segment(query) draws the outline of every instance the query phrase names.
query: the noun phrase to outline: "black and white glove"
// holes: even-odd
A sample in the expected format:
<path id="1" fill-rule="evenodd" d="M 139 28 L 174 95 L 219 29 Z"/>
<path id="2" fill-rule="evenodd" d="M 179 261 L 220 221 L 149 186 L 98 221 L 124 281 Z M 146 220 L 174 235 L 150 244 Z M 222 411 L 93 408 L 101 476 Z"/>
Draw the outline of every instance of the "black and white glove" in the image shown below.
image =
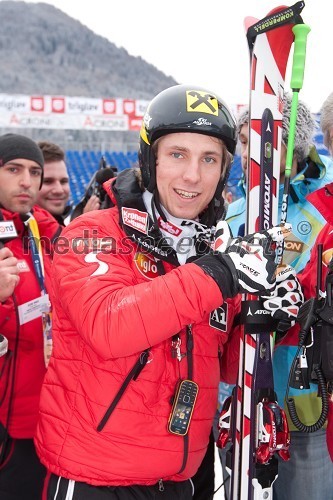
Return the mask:
<path id="1" fill-rule="evenodd" d="M 264 309 L 271 311 L 272 318 L 280 320 L 277 329 L 282 332 L 285 331 L 295 324 L 299 309 L 304 301 L 304 297 L 301 286 L 296 276 L 296 271 L 290 266 L 283 266 L 278 270 L 276 278 L 276 287 L 270 294 L 262 295 Z"/>
<path id="2" fill-rule="evenodd" d="M 273 242 L 281 242 L 291 231 L 291 225 L 277 226 L 264 231 L 251 234 L 244 237 L 232 238 L 231 232 L 228 225 L 224 220 L 217 224 L 214 248 L 214 252 L 199 258 L 194 263 L 198 265 L 209 275 L 215 280 L 219 287 L 224 298 L 233 297 L 237 294 L 245 292 L 258 295 L 264 292 L 269 292 L 274 290 L 276 283 L 275 277 L 276 269 L 275 259 L 276 255 Z"/>

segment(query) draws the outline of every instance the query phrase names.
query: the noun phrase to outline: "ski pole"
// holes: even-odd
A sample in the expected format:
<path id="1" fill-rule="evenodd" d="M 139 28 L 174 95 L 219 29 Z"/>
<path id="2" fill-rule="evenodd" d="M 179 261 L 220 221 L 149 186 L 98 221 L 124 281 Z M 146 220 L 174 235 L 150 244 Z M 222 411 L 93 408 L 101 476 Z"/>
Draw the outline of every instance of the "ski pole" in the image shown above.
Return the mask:
<path id="1" fill-rule="evenodd" d="M 294 42 L 294 50 L 291 79 L 292 99 L 290 115 L 290 119 L 285 171 L 284 188 L 282 199 L 281 216 L 281 225 L 285 224 L 287 220 L 288 200 L 290 189 L 290 178 L 293 160 L 295 135 L 297 116 L 298 100 L 299 92 L 303 86 L 306 50 L 307 36 L 311 29 L 307 24 L 296 24 L 292 29 L 295 37 Z M 284 246 L 282 242 L 277 250 L 277 263 L 279 267 L 282 263 Z"/>

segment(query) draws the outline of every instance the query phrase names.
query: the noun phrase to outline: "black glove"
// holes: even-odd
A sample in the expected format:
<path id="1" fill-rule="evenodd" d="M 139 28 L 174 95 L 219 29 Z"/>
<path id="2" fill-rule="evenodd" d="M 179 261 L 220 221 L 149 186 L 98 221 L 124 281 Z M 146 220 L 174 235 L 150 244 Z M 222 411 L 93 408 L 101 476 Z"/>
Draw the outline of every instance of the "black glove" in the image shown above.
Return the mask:
<path id="1" fill-rule="evenodd" d="M 214 245 L 214 252 L 199 258 L 194 263 L 199 266 L 216 281 L 221 291 L 224 298 L 233 297 L 239 293 L 249 293 L 257 295 L 274 290 L 276 283 L 275 277 L 276 267 L 275 260 L 276 254 L 272 242 L 280 242 L 291 232 L 291 227 L 289 223 L 282 227 L 277 226 L 264 231 L 251 234 L 244 237 L 232 238 L 230 229 L 228 225 L 224 220 L 217 224 L 216 233 L 216 237 Z"/>

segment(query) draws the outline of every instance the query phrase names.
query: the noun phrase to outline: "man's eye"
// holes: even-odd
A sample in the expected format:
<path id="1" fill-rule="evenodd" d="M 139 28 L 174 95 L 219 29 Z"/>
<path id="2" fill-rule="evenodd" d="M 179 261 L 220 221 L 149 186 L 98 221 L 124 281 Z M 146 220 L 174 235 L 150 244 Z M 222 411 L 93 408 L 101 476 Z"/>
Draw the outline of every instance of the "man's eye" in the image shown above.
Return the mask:
<path id="1" fill-rule="evenodd" d="M 215 158 L 210 157 L 206 157 L 205 160 L 206 163 L 212 164 L 216 162 Z"/>
<path id="2" fill-rule="evenodd" d="M 32 170 L 31 173 L 33 176 L 40 177 L 41 175 L 41 170 L 37 169 L 36 170 Z"/>
<path id="3" fill-rule="evenodd" d="M 178 158 L 182 158 L 182 154 L 178 152 L 173 152 L 172 155 L 173 157 Z"/>

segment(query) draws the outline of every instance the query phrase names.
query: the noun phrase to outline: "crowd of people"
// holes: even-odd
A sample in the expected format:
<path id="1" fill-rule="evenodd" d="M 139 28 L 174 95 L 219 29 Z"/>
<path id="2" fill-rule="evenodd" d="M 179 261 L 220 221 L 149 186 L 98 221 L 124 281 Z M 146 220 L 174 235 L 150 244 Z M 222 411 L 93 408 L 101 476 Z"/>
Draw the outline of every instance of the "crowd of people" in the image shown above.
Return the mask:
<path id="1" fill-rule="evenodd" d="M 36 142 L 21 134 L 5 134 L 0 137 L 0 342 L 8 339 L 8 350 L 0 350 L 0 500 L 104 500 L 212 500 L 214 493 L 214 425 L 220 381 L 232 386 L 236 383 L 241 331 L 239 316 L 243 292 L 268 297 L 263 306 L 283 323 L 283 331 L 277 340 L 273 358 L 278 401 L 283 406 L 291 363 L 297 349 L 297 313 L 303 302 L 317 294 L 318 243 L 323 248 L 322 281 L 324 285 L 333 251 L 333 162 L 328 155 L 319 155 L 312 143 L 315 124 L 307 104 L 299 102 L 295 141 L 288 222 L 248 236 L 244 228 L 246 204 L 246 172 L 248 157 L 249 113 L 245 109 L 236 121 L 227 104 L 215 93 L 197 86 L 177 85 L 160 92 L 148 106 L 139 136 L 138 167 L 125 170 L 103 183 L 108 209 L 94 193 L 85 204 L 79 217 L 73 215 L 65 153 L 59 145 L 46 141 Z M 279 463 L 279 475 L 274 486 L 274 499 L 285 500 L 301 495 L 314 500 L 333 498 L 333 416 L 329 415 L 327 426 L 312 433 L 297 431 L 291 421 L 291 460 Z M 306 425 L 315 422 L 320 411 L 317 384 L 311 383 L 308 390 L 291 392 Z M 225 202 L 226 184 L 238 141 L 241 148 L 243 176 L 240 182 L 244 195 L 230 203 Z M 285 252 L 287 261 L 295 270 L 276 277 L 275 245 L 296 238 L 303 250 L 297 254 Z M 321 126 L 329 153 L 333 157 L 333 92 L 322 105 Z M 291 98 L 286 94 L 284 104 L 280 184 L 283 184 L 291 105 Z M 222 451 L 221 465 L 227 485 L 227 475 Z M 220 399 L 226 396 L 220 386 Z"/>

